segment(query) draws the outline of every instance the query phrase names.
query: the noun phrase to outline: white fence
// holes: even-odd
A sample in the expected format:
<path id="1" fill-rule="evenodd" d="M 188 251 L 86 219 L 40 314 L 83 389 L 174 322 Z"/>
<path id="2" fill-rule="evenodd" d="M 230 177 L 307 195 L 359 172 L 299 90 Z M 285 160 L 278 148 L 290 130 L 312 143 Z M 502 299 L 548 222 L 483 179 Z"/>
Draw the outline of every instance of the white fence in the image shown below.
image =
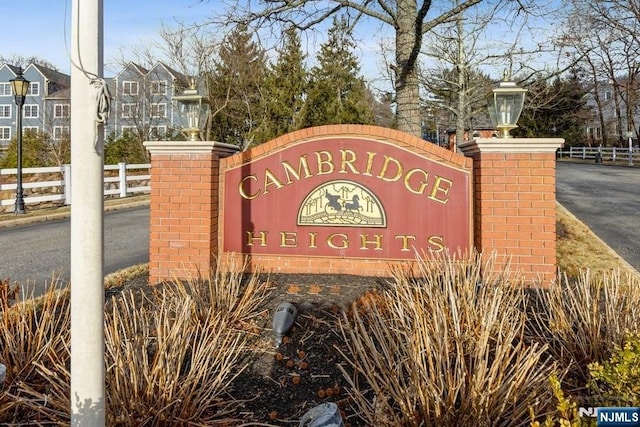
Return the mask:
<path id="1" fill-rule="evenodd" d="M 65 165 L 57 167 L 22 168 L 24 197 L 25 204 L 30 205 L 49 202 L 68 205 L 72 203 L 71 185 L 72 165 Z M 104 193 L 105 197 L 125 197 L 141 193 L 148 193 L 150 189 L 150 164 L 132 164 L 120 163 L 116 165 L 105 165 Z M 0 169 L 0 207 L 15 206 L 15 194 L 17 186 L 17 169 Z"/>
<path id="2" fill-rule="evenodd" d="M 599 160 L 606 161 L 615 161 L 631 163 L 640 162 L 640 148 L 636 147 L 631 149 L 631 157 L 629 148 L 603 147 L 567 147 L 569 148 L 558 150 L 558 158 L 576 158 L 585 160 L 590 159 L 597 160 L 599 155 Z"/>

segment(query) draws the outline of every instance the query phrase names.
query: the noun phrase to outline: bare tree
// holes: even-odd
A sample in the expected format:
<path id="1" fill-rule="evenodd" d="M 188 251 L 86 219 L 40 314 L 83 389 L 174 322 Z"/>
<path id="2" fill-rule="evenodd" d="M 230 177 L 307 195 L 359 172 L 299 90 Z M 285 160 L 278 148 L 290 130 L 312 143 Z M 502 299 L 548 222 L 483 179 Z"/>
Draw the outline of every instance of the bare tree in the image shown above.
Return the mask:
<path id="1" fill-rule="evenodd" d="M 637 128 L 636 118 L 638 110 L 640 67 L 640 2 L 636 0 L 613 0 L 605 2 L 592 2 L 584 0 L 572 0 L 566 18 L 565 32 L 563 40 L 567 49 L 591 76 L 592 92 L 599 124 L 602 131 L 601 141 L 605 146 L 613 139 L 620 143 L 625 138 L 624 134 Z"/>
<path id="2" fill-rule="evenodd" d="M 420 93 L 419 89 L 418 58 L 422 48 L 424 35 L 439 25 L 449 21 L 459 13 L 476 5 L 484 0 L 464 0 L 446 10 L 432 10 L 432 0 L 262 0 L 257 2 L 257 6 L 252 7 L 256 2 L 233 0 L 228 0 L 229 10 L 222 19 L 218 18 L 211 20 L 216 23 L 225 22 L 251 24 L 258 28 L 273 26 L 293 26 L 302 30 L 314 28 L 339 13 L 348 17 L 351 28 L 366 20 L 373 20 L 391 28 L 394 32 L 395 42 L 394 64 L 389 65 L 393 71 L 396 95 L 396 121 L 399 129 L 421 137 Z M 524 8 L 525 0 L 517 2 Z"/>
<path id="3" fill-rule="evenodd" d="M 425 60 L 422 64 L 421 81 L 426 93 L 425 104 L 431 116 L 436 115 L 440 121 L 456 129 L 456 139 L 454 149 L 464 141 L 466 129 L 472 131 L 476 125 L 489 125 L 486 99 L 492 88 L 493 83 L 488 73 L 498 71 L 501 75 L 505 70 L 509 76 L 525 86 L 541 78 L 548 79 L 564 71 L 555 66 L 550 68 L 547 61 L 558 56 L 558 49 L 552 41 L 554 33 L 548 29 L 541 31 L 535 24 L 545 24 L 541 17 L 554 13 L 553 4 L 539 2 L 535 11 L 521 13 L 508 2 L 485 2 L 477 7 L 460 12 L 448 22 L 440 25 L 428 34 L 423 52 Z M 536 103 L 527 103 L 528 107 L 538 108 Z M 544 55 L 546 62 L 536 60 Z M 457 5 L 460 0 L 453 0 L 451 5 Z M 504 37 L 505 27 L 509 30 Z"/>

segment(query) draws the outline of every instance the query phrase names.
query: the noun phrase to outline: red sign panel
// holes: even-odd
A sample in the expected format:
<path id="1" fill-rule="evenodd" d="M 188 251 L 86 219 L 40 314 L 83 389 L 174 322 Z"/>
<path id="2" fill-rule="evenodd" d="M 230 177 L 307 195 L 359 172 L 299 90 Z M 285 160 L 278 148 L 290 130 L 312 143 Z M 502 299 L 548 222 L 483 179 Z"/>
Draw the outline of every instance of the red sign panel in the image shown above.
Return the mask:
<path id="1" fill-rule="evenodd" d="M 224 172 L 223 250 L 237 253 L 395 259 L 414 259 L 416 253 L 436 253 L 469 249 L 471 240 L 471 176 L 469 171 L 400 147 L 394 144 L 365 138 L 341 137 L 328 137 L 309 141 L 294 142 Z"/>

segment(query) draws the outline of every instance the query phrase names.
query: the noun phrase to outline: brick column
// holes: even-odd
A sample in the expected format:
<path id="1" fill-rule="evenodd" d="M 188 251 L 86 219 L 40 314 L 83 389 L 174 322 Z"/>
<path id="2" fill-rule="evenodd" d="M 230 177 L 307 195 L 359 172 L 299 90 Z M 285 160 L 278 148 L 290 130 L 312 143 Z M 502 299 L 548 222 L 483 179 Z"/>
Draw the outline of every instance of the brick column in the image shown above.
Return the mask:
<path id="1" fill-rule="evenodd" d="M 150 243 L 149 282 L 154 283 L 175 278 L 184 278 L 202 276 L 206 278 L 215 266 L 218 248 L 219 160 L 238 151 L 238 147 L 211 141 L 149 141 L 144 143 L 151 155 Z"/>
<path id="2" fill-rule="evenodd" d="M 527 138 L 500 139 L 496 138 L 478 138 L 460 145 L 461 152 L 473 159 L 474 219 L 474 244 L 477 250 L 486 255 L 497 254 L 499 267 L 510 260 L 511 270 L 531 282 L 538 281 L 544 286 L 556 278 L 556 186 L 555 151 L 564 144 L 564 139 L 554 138 L 545 139 Z"/>

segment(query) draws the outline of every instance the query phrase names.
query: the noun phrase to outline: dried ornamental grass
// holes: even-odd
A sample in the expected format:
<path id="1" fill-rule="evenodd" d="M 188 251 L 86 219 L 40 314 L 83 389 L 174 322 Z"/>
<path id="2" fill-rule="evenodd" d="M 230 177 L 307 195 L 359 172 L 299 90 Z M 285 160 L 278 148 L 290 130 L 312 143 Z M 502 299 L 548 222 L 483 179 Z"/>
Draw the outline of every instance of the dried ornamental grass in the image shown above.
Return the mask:
<path id="1" fill-rule="evenodd" d="M 109 424 L 134 425 L 206 425 L 216 419 L 225 418 L 230 402 L 222 398 L 233 378 L 242 370 L 237 367 L 239 358 L 244 348 L 244 341 L 225 319 L 212 311 L 203 321 L 197 316 L 195 307 L 198 303 L 191 296 L 177 300 L 171 292 L 165 292 L 153 305 L 139 306 L 133 294 L 122 298 L 113 304 L 111 316 L 107 317 L 106 333 L 108 369 L 107 373 L 109 418 Z"/>
<path id="2" fill-rule="evenodd" d="M 48 403 L 46 395 L 52 387 L 46 372 L 54 367 L 58 358 L 68 354 L 68 343 L 70 339 L 70 311 L 68 292 L 57 290 L 55 281 L 40 298 L 34 299 L 24 295 L 21 301 L 10 306 L 4 301 L 0 313 L 0 362 L 7 366 L 7 374 L 0 397 L 0 424 L 14 419 L 25 420 L 47 419 L 47 412 L 57 410 Z"/>
<path id="3" fill-rule="evenodd" d="M 262 281 L 257 272 L 247 276 L 244 272 L 247 265 L 238 265 L 237 260 L 233 257 L 230 262 L 223 265 L 219 262 L 218 267 L 206 280 L 200 275 L 181 280 L 175 279 L 167 289 L 174 293 L 179 298 L 191 296 L 198 302 L 196 309 L 201 317 L 212 311 L 222 316 L 228 317 L 230 321 L 238 326 L 246 325 L 256 316 L 261 313 L 259 309 L 270 295 L 273 288 L 268 279 Z"/>
<path id="4" fill-rule="evenodd" d="M 616 346 L 622 346 L 627 333 L 640 332 L 640 281 L 637 276 L 630 274 L 622 277 L 619 271 L 595 274 L 588 270 L 581 272 L 576 280 L 571 281 L 564 277 L 546 289 L 537 289 L 538 308 L 532 312 L 531 335 L 536 341 L 549 343 L 549 351 L 560 366 L 568 368 L 568 374 L 565 379 L 573 387 L 582 387 L 589 380 L 588 363 L 601 362 L 608 358 L 612 349 Z"/>
<path id="5" fill-rule="evenodd" d="M 106 303 L 105 330 L 107 374 L 107 425 L 141 426 L 148 425 L 211 425 L 218 422 L 229 424 L 228 414 L 235 401 L 226 394 L 232 381 L 244 368 L 241 358 L 245 350 L 245 330 L 237 325 L 258 316 L 261 301 L 267 297 L 268 284 L 258 282 L 257 277 L 250 277 L 244 285 L 234 282 L 239 275 L 218 273 L 216 285 L 194 281 L 133 289 L 117 293 Z M 0 314 L 2 324 L 0 358 L 10 368 L 0 400 L 0 423 L 8 426 L 11 422 L 62 425 L 69 424 L 70 336 L 69 289 L 57 290 L 52 288 L 43 297 L 9 307 L 7 296 Z"/>
<path id="6" fill-rule="evenodd" d="M 410 276 L 400 271 L 395 272 L 394 283 L 364 311 L 354 306 L 352 319 L 345 315 L 341 331 L 349 351 L 341 353 L 355 371 L 353 376 L 343 371 L 352 388 L 350 393 L 366 425 L 387 426 L 411 426 L 428 425 L 451 426 L 511 426 L 529 423 L 529 407 L 544 408 L 552 402 L 547 380 L 554 366 L 544 359 L 545 345 L 527 345 L 524 340 L 525 315 L 521 309 L 525 304 L 525 294 L 520 283 L 511 284 L 506 279 L 507 273 L 487 273 L 480 286 L 481 271 L 497 272 L 490 259 L 483 265 L 479 254 L 464 258 L 433 261 L 419 259 L 419 276 Z"/>

